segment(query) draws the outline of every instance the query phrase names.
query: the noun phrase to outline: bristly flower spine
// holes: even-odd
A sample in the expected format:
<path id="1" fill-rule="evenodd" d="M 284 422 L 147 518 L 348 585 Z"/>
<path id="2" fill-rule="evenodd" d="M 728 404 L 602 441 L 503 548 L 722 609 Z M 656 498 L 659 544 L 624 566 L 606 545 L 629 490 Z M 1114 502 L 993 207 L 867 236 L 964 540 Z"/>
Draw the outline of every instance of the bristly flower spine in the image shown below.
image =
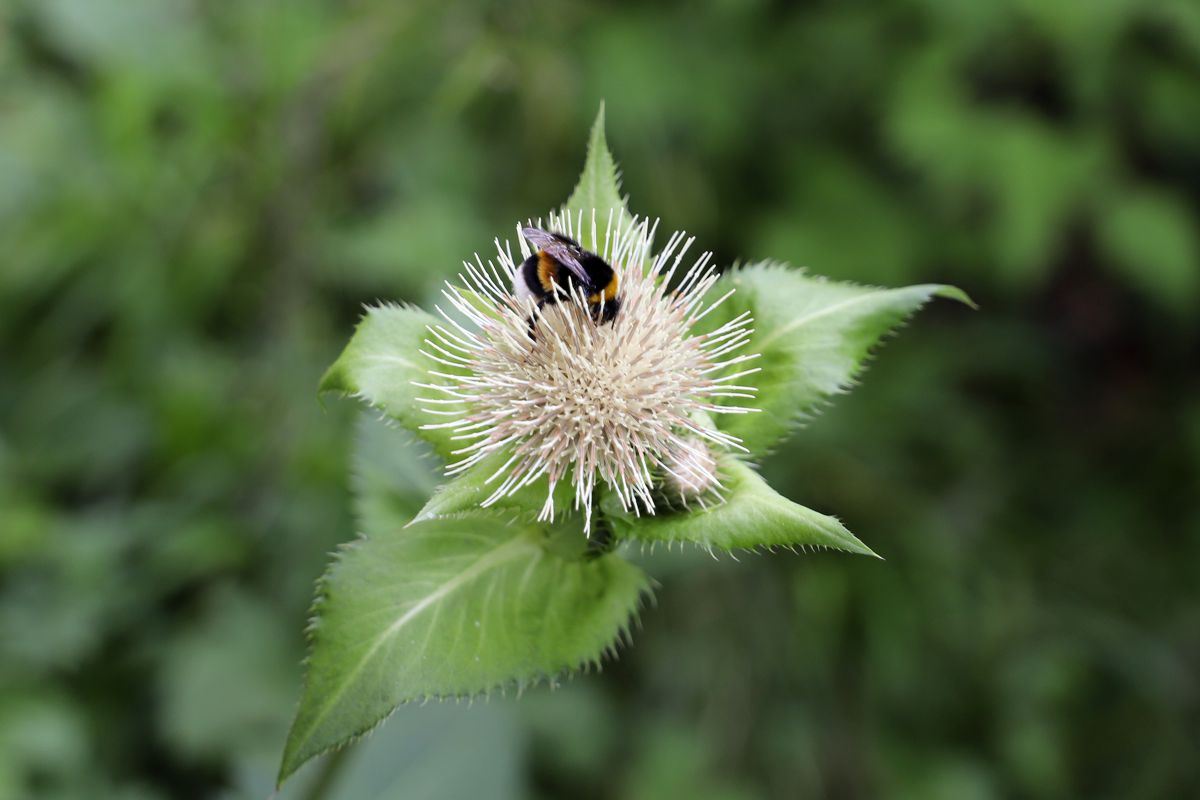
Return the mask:
<path id="1" fill-rule="evenodd" d="M 610 213 L 599 254 L 617 273 L 621 311 L 609 322 L 598 322 L 581 290 L 559 302 L 539 307 L 532 298 L 518 298 L 511 290 L 520 262 L 531 253 L 517 226 L 520 259 L 514 259 L 511 247 L 496 240 L 497 258 L 465 263 L 460 286 L 448 282 L 443 293 L 451 308 L 437 308 L 445 323 L 430 327 L 423 353 L 441 365 L 422 386 L 435 396 L 420 399 L 429 413 L 447 418 L 424 428 L 448 428 L 462 444 L 446 473 L 457 476 L 498 453 L 508 456 L 485 481 L 496 487 L 480 505 L 487 507 L 546 476 L 550 487 L 538 519 L 553 518 L 555 485 L 569 477 L 574 489 L 574 508 L 583 512 L 585 532 L 590 529 L 597 478 L 613 491 L 625 510 L 654 514 L 654 476 L 672 473 L 693 489 L 720 489 L 715 459 L 679 456 L 710 445 L 744 451 L 739 439 L 704 423 L 708 414 L 746 413 L 757 409 L 724 403 L 753 397 L 754 389 L 736 382 L 759 369 L 741 366 L 758 355 L 737 353 L 753 335 L 750 313 L 745 311 L 711 331 L 693 334 L 693 328 L 733 293 L 707 301 L 706 296 L 719 276 L 708 251 L 680 269 L 695 238 L 676 231 L 656 255 L 650 254 L 657 223 L 625 217 L 615 223 Z M 550 228 L 578 239 L 585 220 L 551 214 Z M 593 241 L 600 241 L 594 213 L 590 222 Z"/>

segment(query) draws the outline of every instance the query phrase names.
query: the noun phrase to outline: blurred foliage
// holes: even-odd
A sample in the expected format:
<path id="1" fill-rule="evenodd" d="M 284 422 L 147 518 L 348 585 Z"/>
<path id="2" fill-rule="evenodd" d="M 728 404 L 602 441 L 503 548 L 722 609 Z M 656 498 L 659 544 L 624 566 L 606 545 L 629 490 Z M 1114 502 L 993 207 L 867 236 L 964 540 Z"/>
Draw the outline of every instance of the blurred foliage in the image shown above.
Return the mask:
<path id="1" fill-rule="evenodd" d="M 299 798 L 323 779 L 335 797 L 634 797 L 1162 798 L 1200 795 L 1200 607 L 1195 574 L 1200 558 L 1200 226 L 1200 6 L 1192 0 L 788 3 L 444 3 L 310 0 L 15 0 L 0 9 L 0 722 L 0 798 L 266 797 L 299 686 L 305 608 L 327 552 L 354 534 L 346 481 L 352 405 L 319 406 L 313 389 L 367 300 L 429 301 L 459 261 L 567 192 L 597 100 L 608 98 L 609 139 L 640 208 L 695 233 L 724 260 L 782 257 L 836 278 L 894 285 L 940 280 L 964 286 L 984 310 L 936 309 L 881 356 L 861 391 L 843 400 L 764 465 L 773 486 L 816 509 L 834 509 L 887 560 L 785 555 L 713 562 L 706 554 L 646 553 L 645 565 L 665 583 L 630 651 L 604 671 L 513 702 L 403 709 L 378 734 L 284 793 Z M 403 466 L 422 487 L 427 462 Z"/>

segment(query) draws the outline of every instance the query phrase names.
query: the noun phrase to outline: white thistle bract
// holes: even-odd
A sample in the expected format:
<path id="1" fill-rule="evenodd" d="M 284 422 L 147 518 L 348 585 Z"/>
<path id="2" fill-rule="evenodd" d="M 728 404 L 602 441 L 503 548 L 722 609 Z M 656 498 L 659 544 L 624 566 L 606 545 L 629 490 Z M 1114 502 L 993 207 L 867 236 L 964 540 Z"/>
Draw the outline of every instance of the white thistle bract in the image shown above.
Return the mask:
<path id="1" fill-rule="evenodd" d="M 610 217 L 599 253 L 618 274 L 620 311 L 611 322 L 597 322 L 582 294 L 538 308 L 533 298 L 519 298 L 511 289 L 517 270 L 531 248 L 518 232 L 521 260 L 496 240 L 498 258 L 464 263 L 463 287 L 448 283 L 444 295 L 457 313 L 438 307 L 445 324 L 432 327 L 423 352 L 443 367 L 431 372 L 432 382 L 418 384 L 437 395 L 420 400 L 429 412 L 447 418 L 426 428 L 449 428 L 462 444 L 447 472 L 455 476 L 493 457 L 500 464 L 485 482 L 495 488 L 480 504 L 487 507 L 546 476 L 550 487 L 539 520 L 555 516 L 554 486 L 569 478 L 574 488 L 574 507 L 583 511 L 585 531 L 590 531 L 594 491 L 600 479 L 615 493 L 624 509 L 653 514 L 655 478 L 697 491 L 720 488 L 715 459 L 678 456 L 709 445 L 743 450 L 740 440 L 705 423 L 709 414 L 744 413 L 753 409 L 728 404 L 731 398 L 751 398 L 754 390 L 736 381 L 758 369 L 738 367 L 756 355 L 736 353 L 753 333 L 748 311 L 709 332 L 692 334 L 693 327 L 733 292 L 707 302 L 704 298 L 719 277 L 708 251 L 680 270 L 693 239 L 677 231 L 657 255 L 650 254 L 655 227 L 635 218 L 614 226 Z M 550 227 L 578 239 L 584 220 L 551 216 Z M 600 241 L 592 218 L 593 239 Z"/>

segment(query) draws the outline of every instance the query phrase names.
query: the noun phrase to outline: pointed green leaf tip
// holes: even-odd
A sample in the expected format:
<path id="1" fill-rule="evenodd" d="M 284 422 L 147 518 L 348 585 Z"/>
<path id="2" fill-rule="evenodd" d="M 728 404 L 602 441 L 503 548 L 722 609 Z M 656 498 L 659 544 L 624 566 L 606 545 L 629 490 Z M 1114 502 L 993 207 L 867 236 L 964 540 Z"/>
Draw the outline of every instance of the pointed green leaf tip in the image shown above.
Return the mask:
<path id="1" fill-rule="evenodd" d="M 599 251 L 603 245 L 604 235 L 611 214 L 614 228 L 630 214 L 620 190 L 620 174 L 616 163 L 608 148 L 605 132 L 605 110 L 602 102 L 591 131 L 584 167 L 576 187 L 562 208 L 563 213 L 570 215 L 573 226 L 578 224 L 581 214 L 583 223 L 579 238 L 580 242 L 587 250 Z M 593 211 L 595 215 L 595 233 L 592 228 Z"/>
<path id="2" fill-rule="evenodd" d="M 587 560 L 561 557 L 556 536 L 580 536 L 577 528 L 562 532 L 536 525 L 513 524 L 500 514 L 477 512 L 452 518 L 423 521 L 401 531 L 360 540 L 342 552 L 322 580 L 302 699 L 287 740 L 278 778 L 280 784 L 306 761 L 369 732 L 402 703 L 430 698 L 474 696 L 508 685 L 523 685 L 601 661 L 625 632 L 650 582 L 638 568 L 613 554 Z"/>
<path id="3" fill-rule="evenodd" d="M 719 428 L 738 437 L 754 456 L 760 456 L 774 448 L 802 420 L 815 414 L 831 397 L 849 389 L 880 342 L 933 298 L 948 298 L 975 307 L 969 297 L 955 286 L 927 284 L 888 289 L 827 280 L 779 264 L 761 263 L 727 272 L 709 293 L 714 299 L 734 289 L 734 293 L 703 324 L 710 329 L 738 314 L 748 311 L 754 320 L 754 333 L 743 350 L 760 355 L 753 364 L 761 371 L 738 380 L 757 389 L 753 404 L 761 413 L 714 416 Z"/>
<path id="4" fill-rule="evenodd" d="M 388 304 L 368 308 L 349 344 L 323 377 L 319 388 L 321 392 L 337 392 L 358 397 L 385 414 L 392 420 L 431 444 L 435 453 L 445 459 L 450 459 L 461 444 L 453 441 L 449 430 L 424 427 L 441 420 L 422 409 L 417 400 L 423 394 L 417 383 L 428 381 L 431 371 L 451 369 L 425 354 L 429 328 L 438 324 L 437 318 L 415 307 Z"/>
<path id="5" fill-rule="evenodd" d="M 718 456 L 718 472 L 723 485 L 723 502 L 703 508 L 695 506 L 689 511 L 660 510 L 653 516 L 633 518 L 622 510 L 614 495 L 605 496 L 601 506 L 610 516 L 616 536 L 648 542 L 688 542 L 707 549 L 729 550 L 780 547 L 792 549 L 826 548 L 879 557 L 836 519 L 795 503 L 776 492 L 753 469 L 728 453 Z"/>

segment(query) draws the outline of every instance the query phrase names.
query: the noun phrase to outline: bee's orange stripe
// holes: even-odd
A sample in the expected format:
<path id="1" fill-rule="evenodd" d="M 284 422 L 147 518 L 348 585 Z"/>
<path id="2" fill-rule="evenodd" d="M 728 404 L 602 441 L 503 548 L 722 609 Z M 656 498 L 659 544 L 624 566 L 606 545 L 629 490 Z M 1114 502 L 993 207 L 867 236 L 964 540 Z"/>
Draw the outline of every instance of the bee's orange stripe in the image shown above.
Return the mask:
<path id="1" fill-rule="evenodd" d="M 613 299 L 617 293 L 618 281 L 615 272 L 610 281 L 602 292 L 591 295 L 588 299 L 589 303 L 596 304 L 602 301 L 609 301 Z"/>
<path id="2" fill-rule="evenodd" d="M 558 269 L 558 263 L 544 251 L 538 251 L 537 275 L 538 280 L 543 290 L 548 293 L 554 290 L 553 282 L 556 277 Z"/>
<path id="3" fill-rule="evenodd" d="M 605 301 L 614 299 L 617 292 L 618 284 L 618 280 L 615 271 L 614 271 L 613 275 L 603 293 Z"/>

